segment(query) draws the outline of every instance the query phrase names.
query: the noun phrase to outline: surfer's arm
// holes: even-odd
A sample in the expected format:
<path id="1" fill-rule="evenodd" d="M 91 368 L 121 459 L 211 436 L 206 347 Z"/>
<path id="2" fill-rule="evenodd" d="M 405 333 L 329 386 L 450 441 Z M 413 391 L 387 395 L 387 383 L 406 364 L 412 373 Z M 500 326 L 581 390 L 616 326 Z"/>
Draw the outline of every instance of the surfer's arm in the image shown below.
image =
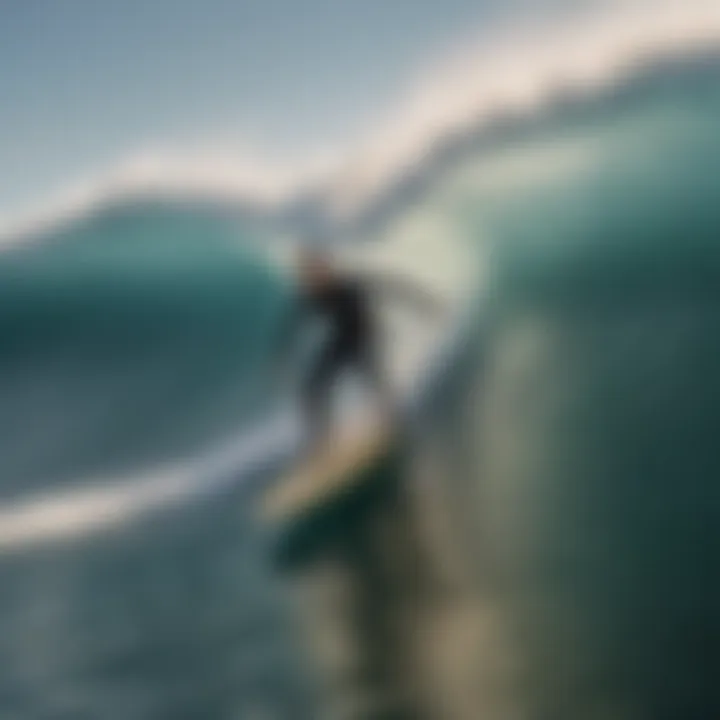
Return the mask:
<path id="1" fill-rule="evenodd" d="M 398 275 L 375 275 L 369 279 L 368 285 L 372 293 L 381 298 L 387 298 L 394 301 L 398 301 L 411 306 L 424 315 L 437 316 L 444 314 L 447 306 L 438 295 L 420 284 Z"/>

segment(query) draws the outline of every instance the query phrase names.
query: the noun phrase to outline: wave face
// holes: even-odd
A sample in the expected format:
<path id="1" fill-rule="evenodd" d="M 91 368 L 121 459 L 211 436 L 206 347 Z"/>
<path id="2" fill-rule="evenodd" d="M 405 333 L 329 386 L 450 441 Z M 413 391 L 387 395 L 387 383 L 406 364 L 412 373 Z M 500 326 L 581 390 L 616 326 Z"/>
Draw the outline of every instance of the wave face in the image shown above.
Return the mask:
<path id="1" fill-rule="evenodd" d="M 0 412 L 0 454 L 3 458 L 3 479 L 0 492 L 7 497 L 41 483 L 120 474 L 170 460 L 186 459 L 212 440 L 226 436 L 245 422 L 263 394 L 259 370 L 283 303 L 283 286 L 259 251 L 264 239 L 257 229 L 201 207 L 147 201 L 109 207 L 0 256 L 0 360 L 3 403 Z"/>
<path id="2" fill-rule="evenodd" d="M 125 718 L 196 717 L 311 717 L 306 685 L 295 659 L 281 594 L 264 563 L 263 540 L 246 507 L 246 498 L 226 490 L 212 502 L 190 502 L 203 478 L 192 458 L 250 426 L 272 395 L 261 367 L 285 300 L 285 288 L 260 251 L 267 234 L 216 209 L 182 203 L 133 202 L 100 209 L 89 217 L 46 232 L 27 247 L 18 246 L 0 256 L 0 382 L 3 401 L 0 411 L 0 635 L 0 716 L 21 719 L 40 716 Z M 250 435 L 251 451 L 264 445 Z"/>
<path id="3" fill-rule="evenodd" d="M 720 712 L 720 696 L 711 666 L 718 649 L 720 584 L 715 568 L 720 554 L 717 434 L 720 430 L 720 180 L 716 174 L 720 157 L 720 61 L 710 53 L 656 69 L 642 87 L 620 88 L 603 99 L 556 115 L 521 143 L 468 162 L 449 184 L 455 198 L 464 198 L 470 225 L 480 223 L 492 238 L 489 253 L 493 260 L 485 362 L 477 378 L 468 480 L 475 497 L 466 522 L 489 543 L 495 566 L 503 569 L 499 593 L 524 665 L 516 694 L 519 717 L 587 718 L 592 717 L 662 718 L 709 717 Z"/>
<path id="4" fill-rule="evenodd" d="M 475 422 L 446 427 L 454 443 L 466 442 L 464 474 L 442 477 L 443 484 L 472 498 L 462 504 L 469 543 L 478 527 L 491 538 L 511 584 L 504 606 L 522 629 L 531 684 L 518 687 L 519 717 L 716 717 L 720 709 L 699 630 L 717 627 L 718 588 L 710 569 L 717 566 L 717 409 L 720 323 L 718 283 L 720 64 L 713 52 L 657 66 L 644 82 L 564 104 L 489 136 L 452 146 L 422 193 L 392 199 L 393 216 L 414 216 L 414 227 L 472 238 L 489 267 L 484 355 L 472 357 L 473 394 L 464 376 L 453 401 Z M 261 373 L 285 291 L 263 256 L 264 230 L 213 207 L 128 200 L 51 231 L 32 244 L 0 256 L 0 448 L 4 499 L 189 457 L 253 421 L 269 394 Z M 234 487 L 146 522 L 0 557 L 0 665 L 0 715 L 11 717 L 303 717 L 303 679 L 292 656 L 279 595 L 260 558 L 264 541 Z M 482 707 L 476 716 L 510 717 Z"/>

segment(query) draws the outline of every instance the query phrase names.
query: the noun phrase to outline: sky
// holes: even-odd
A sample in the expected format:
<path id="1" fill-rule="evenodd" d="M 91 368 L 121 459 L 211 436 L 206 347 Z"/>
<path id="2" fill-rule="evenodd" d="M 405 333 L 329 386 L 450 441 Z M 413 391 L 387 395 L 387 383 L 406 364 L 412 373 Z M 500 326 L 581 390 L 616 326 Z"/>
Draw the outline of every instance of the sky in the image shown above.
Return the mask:
<path id="1" fill-rule="evenodd" d="M 347 143 L 423 67 L 470 30 L 490 24 L 499 13 L 496 0 L 116 0 L 0 0 L 0 213 L 34 203 L 72 181 L 83 179 L 145 149 L 211 143 L 240 151 L 250 148 L 271 156 L 295 156 Z"/>

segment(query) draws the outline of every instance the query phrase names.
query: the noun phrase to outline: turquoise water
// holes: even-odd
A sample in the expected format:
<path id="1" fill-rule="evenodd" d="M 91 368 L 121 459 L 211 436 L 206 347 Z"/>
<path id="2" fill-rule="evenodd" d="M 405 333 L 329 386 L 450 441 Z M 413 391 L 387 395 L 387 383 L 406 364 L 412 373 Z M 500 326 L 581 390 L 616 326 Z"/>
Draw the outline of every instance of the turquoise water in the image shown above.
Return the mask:
<path id="1" fill-rule="evenodd" d="M 36 483 L 73 481 L 132 473 L 165 461 L 190 458 L 211 442 L 238 431 L 268 393 L 268 374 L 261 372 L 283 305 L 284 287 L 257 247 L 262 235 L 207 210 L 157 203 L 139 202 L 108 209 L 22 248 L 6 253 L 0 261 L 0 322 L 3 408 L 0 412 L 0 452 L 4 459 L 3 495 L 25 492 Z"/>
<path id="2" fill-rule="evenodd" d="M 516 692 L 526 717 L 704 718 L 716 715 L 720 704 L 714 672 L 718 650 L 718 553 L 720 390 L 717 371 L 720 358 L 720 182 L 718 178 L 720 101 L 718 65 L 706 57 L 697 66 L 655 76 L 635 94 L 618 91 L 616 100 L 543 133 L 541 155 L 557 164 L 529 172 L 518 162 L 541 146 L 535 142 L 510 154 L 491 171 L 501 178 L 511 165 L 517 182 L 509 194 L 483 179 L 485 198 L 495 198 L 484 226 L 497 237 L 485 358 L 475 397 L 475 450 L 470 472 L 475 501 L 468 523 L 491 549 L 503 609 L 525 674 Z"/>

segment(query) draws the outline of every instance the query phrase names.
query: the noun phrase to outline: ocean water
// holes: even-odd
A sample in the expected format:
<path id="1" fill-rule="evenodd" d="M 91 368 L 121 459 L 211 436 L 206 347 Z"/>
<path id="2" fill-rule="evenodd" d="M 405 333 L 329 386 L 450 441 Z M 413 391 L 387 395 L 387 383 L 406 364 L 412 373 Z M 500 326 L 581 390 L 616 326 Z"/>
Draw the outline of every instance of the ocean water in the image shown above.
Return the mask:
<path id="1" fill-rule="evenodd" d="M 410 263 L 413 243 L 428 253 L 426 242 L 463 238 L 485 271 L 474 330 L 482 338 L 469 363 L 441 386 L 442 423 L 455 422 L 466 463 L 447 467 L 441 483 L 467 502 L 455 504 L 465 543 L 489 545 L 503 606 L 526 669 L 514 692 L 524 718 L 698 718 L 715 716 L 720 706 L 711 674 L 717 654 L 717 461 L 718 395 L 720 168 L 720 59 L 712 47 L 643 65 L 603 88 L 554 99 L 545 107 L 441 145 L 412 194 L 398 191 L 367 227 L 375 243 L 390 243 L 399 232 Z M 267 560 L 265 529 L 256 524 L 247 467 L 230 452 L 219 484 L 202 462 L 213 448 L 249 447 L 249 454 L 268 454 L 259 438 L 247 442 L 278 398 L 267 369 L 273 335 L 287 300 L 287 286 L 268 251 L 278 240 L 277 227 L 214 203 L 122 197 L 16 244 L 0 255 L 0 458 L 0 716 L 12 720 L 100 718 L 316 718 L 316 695 L 283 584 Z"/>

